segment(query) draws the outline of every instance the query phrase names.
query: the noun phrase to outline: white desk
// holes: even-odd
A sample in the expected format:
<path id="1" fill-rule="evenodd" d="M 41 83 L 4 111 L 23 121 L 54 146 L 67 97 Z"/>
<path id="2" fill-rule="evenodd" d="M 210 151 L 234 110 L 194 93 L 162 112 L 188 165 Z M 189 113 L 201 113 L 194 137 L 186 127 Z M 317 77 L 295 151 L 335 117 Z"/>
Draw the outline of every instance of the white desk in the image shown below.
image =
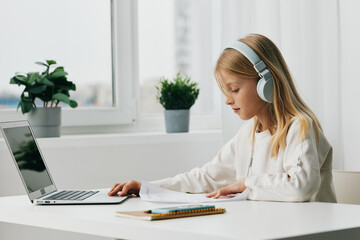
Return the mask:
<path id="1" fill-rule="evenodd" d="M 135 239 L 195 239 L 199 240 L 204 239 L 208 240 L 215 239 L 272 239 L 289 238 L 300 235 L 302 240 L 306 234 L 306 239 L 340 239 L 360 239 L 360 205 L 354 205 L 319 203 L 285 203 L 248 201 L 217 203 L 216 207 L 223 207 L 227 209 L 227 213 L 223 214 L 156 221 L 147 221 L 115 217 L 115 211 L 140 210 L 150 209 L 155 207 L 166 206 L 166 204 L 162 204 L 145 202 L 138 198 L 127 199 L 124 203 L 116 205 L 60 206 L 33 206 L 25 195 L 14 197 L 0 197 L 0 221 L 58 230 L 68 231 L 114 238 Z"/>

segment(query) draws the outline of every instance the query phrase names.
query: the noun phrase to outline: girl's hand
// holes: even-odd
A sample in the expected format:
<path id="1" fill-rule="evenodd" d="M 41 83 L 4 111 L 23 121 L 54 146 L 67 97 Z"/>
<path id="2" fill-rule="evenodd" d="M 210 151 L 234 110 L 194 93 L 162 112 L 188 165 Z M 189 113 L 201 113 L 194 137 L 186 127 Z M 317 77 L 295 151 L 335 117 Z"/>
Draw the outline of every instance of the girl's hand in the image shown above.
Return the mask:
<path id="1" fill-rule="evenodd" d="M 243 192 L 246 188 L 245 183 L 246 178 L 244 178 L 239 181 L 222 188 L 219 189 L 210 193 L 211 194 L 206 195 L 206 197 L 211 198 L 218 199 L 219 197 L 231 194 L 239 193 Z"/>
<path id="2" fill-rule="evenodd" d="M 141 182 L 135 181 L 136 180 L 131 180 L 123 183 L 116 183 L 109 192 L 108 195 L 111 196 L 117 195 L 120 196 L 124 196 L 128 193 L 130 194 L 134 194 L 139 195 L 139 193 L 141 186 Z M 121 192 L 119 195 L 118 192 L 121 191 Z"/>

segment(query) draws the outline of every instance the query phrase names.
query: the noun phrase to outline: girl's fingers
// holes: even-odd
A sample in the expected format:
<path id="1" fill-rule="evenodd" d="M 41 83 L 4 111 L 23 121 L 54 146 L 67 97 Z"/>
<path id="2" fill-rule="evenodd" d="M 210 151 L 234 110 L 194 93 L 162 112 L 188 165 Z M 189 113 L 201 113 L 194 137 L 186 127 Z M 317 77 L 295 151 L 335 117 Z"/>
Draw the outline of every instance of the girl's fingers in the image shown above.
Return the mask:
<path id="1" fill-rule="evenodd" d="M 113 196 L 111 195 L 115 195 L 120 191 L 121 191 L 123 187 L 126 183 L 126 182 L 122 184 L 116 184 L 116 186 L 114 186 L 114 188 L 110 191 L 108 195 Z"/>
<path id="2" fill-rule="evenodd" d="M 221 190 L 220 189 L 214 197 L 212 198 L 217 199 L 222 195 L 222 194 Z"/>
<path id="3" fill-rule="evenodd" d="M 218 196 L 220 192 L 220 188 L 219 190 L 213 192 L 205 196 L 209 198 L 215 198 L 213 199 L 219 198 L 216 196 Z"/>
<path id="4" fill-rule="evenodd" d="M 113 195 L 113 192 L 115 188 L 120 184 L 118 183 L 116 183 L 110 190 L 108 193 L 109 196 Z"/>
<path id="5" fill-rule="evenodd" d="M 222 188 L 218 190 L 217 193 L 213 198 L 216 199 L 220 198 L 221 196 L 225 196 L 231 193 L 227 188 Z"/>
<path id="6" fill-rule="evenodd" d="M 141 184 L 141 183 L 134 180 L 130 180 L 123 183 L 116 183 L 111 189 L 108 194 L 110 196 L 118 195 L 119 196 L 124 196 L 128 193 L 133 193 L 138 194 L 140 190 Z M 121 191 L 121 192 L 119 195 L 118 193 Z"/>
<path id="7" fill-rule="evenodd" d="M 206 195 L 207 198 L 212 198 L 217 199 L 221 197 L 221 196 L 225 196 L 230 194 L 242 192 L 239 188 L 238 184 L 232 184 L 226 187 L 221 188 Z"/>
<path id="8" fill-rule="evenodd" d="M 207 198 L 210 198 L 216 195 L 217 191 L 214 191 L 206 195 Z"/>
<path id="9" fill-rule="evenodd" d="M 215 197 L 218 198 L 222 196 L 226 195 L 226 192 L 223 188 L 219 190 L 218 195 L 217 193 Z"/>
<path id="10" fill-rule="evenodd" d="M 109 192 L 111 192 L 119 185 L 121 184 L 119 183 L 118 183 L 114 184 L 114 185 L 110 190 Z"/>
<path id="11" fill-rule="evenodd" d="M 210 193 L 207 195 L 206 196 L 206 197 L 211 198 L 215 198 L 215 199 L 221 196 L 221 193 L 222 189 L 221 189 L 214 191 Z"/>
<path id="12" fill-rule="evenodd" d="M 129 189 L 128 184 L 125 184 L 122 189 L 120 194 L 117 195 L 119 196 L 123 196 L 127 194 L 128 190 Z"/>

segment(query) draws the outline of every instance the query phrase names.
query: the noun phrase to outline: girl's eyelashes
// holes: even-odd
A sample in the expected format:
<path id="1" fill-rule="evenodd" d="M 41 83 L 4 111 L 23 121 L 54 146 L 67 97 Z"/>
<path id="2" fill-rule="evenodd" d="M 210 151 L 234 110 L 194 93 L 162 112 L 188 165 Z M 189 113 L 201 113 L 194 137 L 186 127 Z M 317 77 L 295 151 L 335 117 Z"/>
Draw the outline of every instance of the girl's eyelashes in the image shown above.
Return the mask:
<path id="1" fill-rule="evenodd" d="M 231 92 L 236 93 L 240 90 L 238 89 L 233 89 L 235 90 L 231 90 Z"/>

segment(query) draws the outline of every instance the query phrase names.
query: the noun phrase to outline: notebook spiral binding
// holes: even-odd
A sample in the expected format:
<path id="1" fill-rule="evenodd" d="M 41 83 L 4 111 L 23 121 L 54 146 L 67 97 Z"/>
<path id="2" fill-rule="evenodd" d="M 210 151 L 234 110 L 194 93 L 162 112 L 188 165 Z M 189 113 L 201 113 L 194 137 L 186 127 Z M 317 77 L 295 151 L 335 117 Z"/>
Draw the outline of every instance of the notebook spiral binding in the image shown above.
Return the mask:
<path id="1" fill-rule="evenodd" d="M 198 216 L 203 215 L 214 214 L 218 214 L 226 212 L 227 211 L 223 208 L 209 208 L 205 209 L 194 210 L 180 211 L 167 213 L 151 214 L 153 215 L 152 217 L 154 220 L 157 219 L 173 218 L 184 217 Z"/>

